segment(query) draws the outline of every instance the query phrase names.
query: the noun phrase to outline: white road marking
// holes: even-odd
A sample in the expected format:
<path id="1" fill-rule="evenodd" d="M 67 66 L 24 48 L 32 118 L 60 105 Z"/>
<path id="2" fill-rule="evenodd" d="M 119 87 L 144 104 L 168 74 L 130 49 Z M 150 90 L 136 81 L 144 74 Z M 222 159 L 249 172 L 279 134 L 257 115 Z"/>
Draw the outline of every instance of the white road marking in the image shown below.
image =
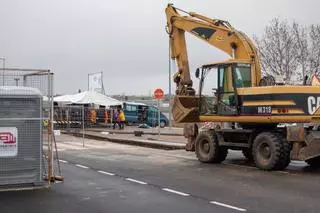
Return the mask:
<path id="1" fill-rule="evenodd" d="M 162 188 L 163 191 L 165 191 L 176 194 L 183 196 L 189 196 L 189 194 L 181 192 L 167 188 Z"/>
<path id="2" fill-rule="evenodd" d="M 211 204 L 213 204 L 228 208 L 243 212 L 245 212 L 248 210 L 241 208 L 230 205 L 214 201 L 210 201 Z"/>
<path id="3" fill-rule="evenodd" d="M 291 174 L 289 172 L 285 171 L 276 171 L 276 172 L 284 174 Z"/>
<path id="4" fill-rule="evenodd" d="M 76 164 L 76 166 L 81 168 L 88 169 L 89 167 L 79 164 Z"/>
<path id="5" fill-rule="evenodd" d="M 126 178 L 126 180 L 129 180 L 127 181 L 138 183 L 143 185 L 147 185 L 148 184 L 142 181 L 137 180 L 130 178 Z"/>
<path id="6" fill-rule="evenodd" d="M 63 160 L 59 159 L 59 162 L 66 163 L 68 163 L 68 161 Z"/>
<path id="7" fill-rule="evenodd" d="M 114 176 L 115 174 L 103 171 L 98 171 L 99 173 L 111 176 Z"/>

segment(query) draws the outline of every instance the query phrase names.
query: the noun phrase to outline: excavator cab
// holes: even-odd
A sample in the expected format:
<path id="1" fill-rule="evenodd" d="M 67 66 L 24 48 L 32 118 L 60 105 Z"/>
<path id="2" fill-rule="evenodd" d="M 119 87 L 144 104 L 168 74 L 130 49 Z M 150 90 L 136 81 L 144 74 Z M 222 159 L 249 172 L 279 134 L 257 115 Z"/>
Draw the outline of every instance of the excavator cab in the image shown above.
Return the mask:
<path id="1" fill-rule="evenodd" d="M 180 95 L 176 95 L 173 102 L 173 115 L 175 119 L 180 122 L 184 122 L 195 121 L 199 116 L 204 115 L 212 116 L 213 115 L 223 115 L 227 116 L 238 115 L 240 114 L 241 104 L 238 99 L 237 88 L 252 87 L 255 83 L 251 80 L 255 78 L 250 62 L 244 61 L 230 60 L 219 63 L 207 64 L 197 69 L 195 74 L 199 81 L 199 87 L 198 94 L 193 96 Z"/>
<path id="2" fill-rule="evenodd" d="M 237 88 L 250 87 L 252 86 L 251 65 L 248 63 L 231 62 L 227 63 L 217 63 L 203 66 L 196 71 L 196 77 L 200 79 L 199 88 L 199 93 L 200 99 L 199 103 L 200 115 L 238 115 L 239 113 L 240 105 L 237 94 Z"/>

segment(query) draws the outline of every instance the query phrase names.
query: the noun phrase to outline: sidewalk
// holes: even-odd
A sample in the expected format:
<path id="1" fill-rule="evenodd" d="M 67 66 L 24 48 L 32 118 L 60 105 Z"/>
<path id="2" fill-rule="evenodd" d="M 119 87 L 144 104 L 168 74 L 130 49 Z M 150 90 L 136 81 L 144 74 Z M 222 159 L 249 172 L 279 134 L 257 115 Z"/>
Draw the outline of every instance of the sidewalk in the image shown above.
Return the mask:
<path id="1" fill-rule="evenodd" d="M 177 149 L 185 149 L 185 145 L 187 141 L 183 136 L 179 133 L 180 129 L 174 131 L 176 132 L 170 132 L 173 130 L 169 130 L 163 129 L 161 132 L 160 137 L 155 130 L 126 127 L 126 130 L 114 130 L 109 128 L 95 129 L 87 129 L 84 133 L 84 137 L 87 138 L 112 142 L 133 145 L 153 148 L 160 149 L 170 150 Z M 62 133 L 71 135 L 79 137 L 83 137 L 82 131 L 62 131 Z M 142 131 L 145 133 L 141 136 L 135 136 L 133 131 Z"/>

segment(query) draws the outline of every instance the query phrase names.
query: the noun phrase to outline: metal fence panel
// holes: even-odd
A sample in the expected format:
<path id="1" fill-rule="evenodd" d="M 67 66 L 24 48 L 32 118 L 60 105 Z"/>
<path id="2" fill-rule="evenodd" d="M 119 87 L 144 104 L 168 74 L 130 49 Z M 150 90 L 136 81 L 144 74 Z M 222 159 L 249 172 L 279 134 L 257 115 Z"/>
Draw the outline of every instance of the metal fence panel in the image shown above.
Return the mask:
<path id="1" fill-rule="evenodd" d="M 78 106 L 67 105 L 63 106 L 55 106 L 54 109 L 54 129 L 67 130 L 73 129 L 71 130 L 79 129 L 79 130 L 83 128 L 85 119 L 84 114 L 84 107 L 82 106 Z"/>
<path id="2" fill-rule="evenodd" d="M 71 105 L 65 105 L 63 106 L 55 106 L 54 109 L 54 122 L 53 120 L 54 126 L 54 130 L 58 130 L 75 132 L 82 133 L 82 140 L 83 146 L 84 148 L 85 128 L 86 119 L 85 113 L 85 109 L 83 105 L 75 105 L 77 106 Z"/>
<path id="3" fill-rule="evenodd" d="M 52 101 L 53 93 L 52 84 L 53 76 L 50 71 L 44 70 L 7 69 L 0 74 L 0 188 L 13 188 L 35 187 L 41 185 L 47 185 L 48 181 L 53 174 L 52 145 L 52 137 L 50 129 L 50 122 L 52 115 Z"/>
<path id="4" fill-rule="evenodd" d="M 54 106 L 54 129 L 59 130 L 65 130 L 80 131 L 84 128 L 108 127 L 112 126 L 112 119 L 111 115 L 110 110 L 102 108 L 103 109 L 96 109 L 92 107 L 83 105 L 61 105 L 59 106 Z"/>

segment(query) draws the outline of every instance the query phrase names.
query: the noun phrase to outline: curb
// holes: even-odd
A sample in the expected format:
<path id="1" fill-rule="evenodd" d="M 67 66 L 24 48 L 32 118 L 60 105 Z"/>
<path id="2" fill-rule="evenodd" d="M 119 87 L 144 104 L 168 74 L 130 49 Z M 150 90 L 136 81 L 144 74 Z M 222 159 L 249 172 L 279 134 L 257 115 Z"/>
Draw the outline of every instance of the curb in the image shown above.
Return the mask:
<path id="1" fill-rule="evenodd" d="M 119 131 L 107 129 L 104 130 L 106 132 L 107 132 L 119 134 L 134 134 L 134 131 Z M 183 134 L 175 133 L 160 133 L 161 135 L 174 136 L 183 136 Z M 150 132 L 146 132 L 142 130 L 136 130 L 138 131 L 142 131 L 144 135 L 158 135 L 158 132 L 153 132 L 155 133 Z M 103 131 L 103 130 L 91 129 L 89 130 L 92 132 L 99 132 Z"/>
<path id="2" fill-rule="evenodd" d="M 139 140 L 131 139 L 116 138 L 105 136 L 99 136 L 91 134 L 85 133 L 84 136 L 85 138 L 90 139 L 99 140 L 123 144 L 139 146 L 144 147 L 152 148 L 156 149 L 171 150 L 185 149 L 185 145 L 181 145 L 172 143 L 171 144 L 168 142 L 164 143 L 157 141 L 149 141 L 147 142 Z M 79 132 L 66 132 L 64 131 L 60 133 L 70 135 L 77 137 L 83 137 L 83 134 Z"/>

